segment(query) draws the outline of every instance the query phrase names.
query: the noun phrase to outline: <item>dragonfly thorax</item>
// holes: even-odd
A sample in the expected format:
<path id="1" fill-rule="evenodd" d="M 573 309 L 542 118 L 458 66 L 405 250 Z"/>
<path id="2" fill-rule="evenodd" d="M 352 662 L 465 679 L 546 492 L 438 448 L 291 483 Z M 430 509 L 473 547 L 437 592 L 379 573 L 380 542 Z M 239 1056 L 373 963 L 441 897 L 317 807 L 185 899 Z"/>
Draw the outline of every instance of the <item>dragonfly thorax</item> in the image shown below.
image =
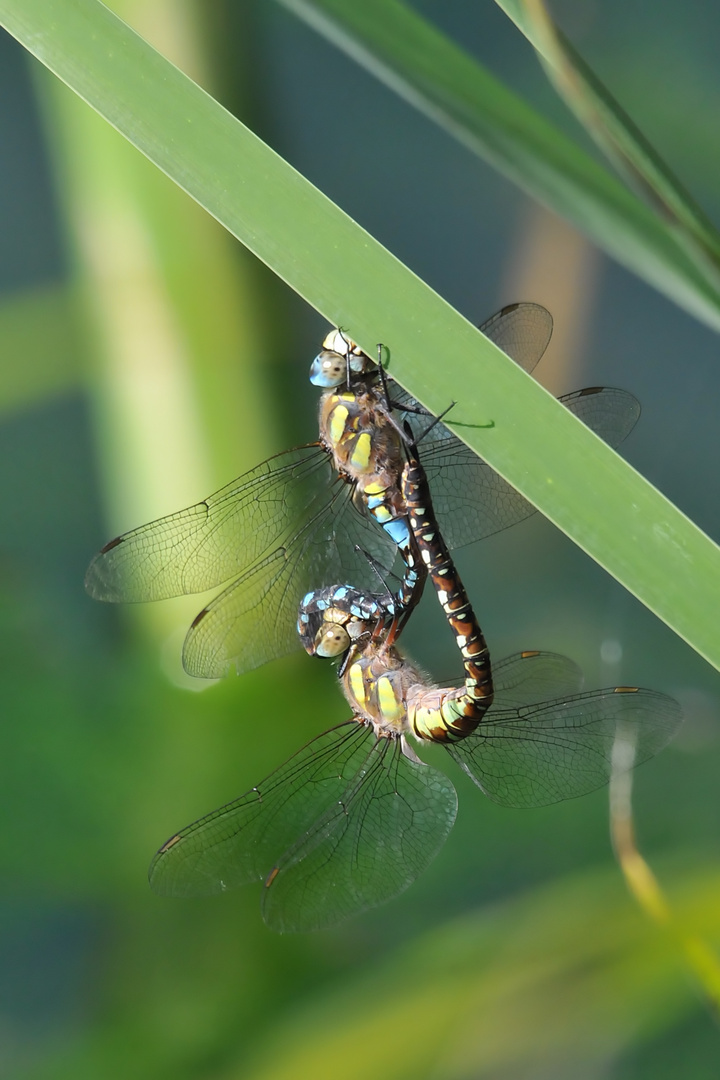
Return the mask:
<path id="1" fill-rule="evenodd" d="M 397 735 L 409 733 L 411 729 L 408 722 L 407 701 L 416 686 L 429 687 L 427 677 L 415 664 L 403 657 L 394 646 L 370 640 L 364 644 L 353 644 L 341 678 L 341 686 L 348 701 L 358 717 L 371 724 L 378 735 L 393 734 Z"/>
<path id="2" fill-rule="evenodd" d="M 319 420 L 321 443 L 332 457 L 334 467 L 341 477 L 355 486 L 354 498 L 388 533 L 399 547 L 406 548 L 410 542 L 404 502 L 398 483 L 404 464 L 403 448 L 398 432 L 388 419 L 387 411 L 378 389 L 364 385 L 363 390 L 325 393 L 321 398 Z"/>
<path id="3" fill-rule="evenodd" d="M 387 407 L 381 389 L 366 380 L 349 390 L 328 391 L 322 395 L 319 408 L 319 423 L 320 439 L 333 457 L 336 468 L 355 480 L 385 470 L 399 478 L 404 462 L 402 441 L 398 432 L 389 419 Z"/>

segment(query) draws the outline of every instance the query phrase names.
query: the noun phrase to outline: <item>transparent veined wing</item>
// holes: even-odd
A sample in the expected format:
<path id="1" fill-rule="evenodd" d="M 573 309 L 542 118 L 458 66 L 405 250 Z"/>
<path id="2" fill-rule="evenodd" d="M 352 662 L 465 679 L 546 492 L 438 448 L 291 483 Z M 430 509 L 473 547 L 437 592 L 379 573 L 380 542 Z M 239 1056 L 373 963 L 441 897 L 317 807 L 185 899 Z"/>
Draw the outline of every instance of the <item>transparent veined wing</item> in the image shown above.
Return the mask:
<path id="1" fill-rule="evenodd" d="M 505 529 L 534 514 L 537 509 L 445 427 L 439 423 L 421 443 L 423 465 L 430 484 L 435 510 L 445 541 L 451 549 L 456 549 Z M 618 446 L 633 428 L 640 414 L 640 404 L 632 394 L 615 388 L 593 387 L 562 396 L 559 400 L 612 447 Z"/>
<path id="2" fill-rule="evenodd" d="M 155 600 L 208 589 L 236 578 L 195 620 L 184 651 L 188 672 L 199 677 L 222 677 L 233 664 L 240 674 L 299 647 L 295 630 L 298 600 L 310 589 L 349 580 L 372 589 L 378 580 L 367 559 L 358 556 L 358 546 L 383 567 L 391 568 L 396 550 L 388 535 L 354 505 L 351 486 L 336 477 L 326 452 L 315 444 L 276 455 L 199 504 L 126 533 L 106 546 L 93 560 L 86 575 L 86 590 L 98 600 L 131 602 Z"/>
<path id="3" fill-rule="evenodd" d="M 277 932 L 322 930 L 366 909 L 380 905 L 403 891 L 423 872 L 441 848 L 456 818 L 457 796 L 451 783 L 442 773 L 404 755 L 399 739 L 379 738 L 364 766 L 338 802 L 280 858 L 267 878 L 263 899 L 263 917 L 269 926 Z"/>
<path id="4" fill-rule="evenodd" d="M 512 807 L 536 807 L 584 795 L 604 785 L 610 778 L 616 739 L 633 745 L 633 764 L 640 764 L 661 750 L 675 734 L 682 720 L 682 712 L 677 702 L 663 693 L 623 686 L 508 708 L 501 690 L 485 718 L 473 734 L 462 741 L 447 747 L 449 753 L 491 800 Z M 547 683 L 544 677 L 538 685 L 538 692 L 545 692 Z M 522 693 L 531 693 L 531 684 L 527 682 Z M 514 689 L 508 696 L 513 701 Z"/>
<path id="5" fill-rule="evenodd" d="M 195 505 L 156 520 L 125 533 L 108 543 L 93 559 L 86 574 L 85 588 L 93 598 L 111 602 L 142 602 L 195 593 L 216 587 L 242 572 L 275 547 L 297 527 L 297 515 L 307 497 L 314 513 L 333 479 L 325 452 L 315 443 L 274 456 Z"/>
<path id="6" fill-rule="evenodd" d="M 539 701 L 545 701 L 578 694 L 582 689 L 584 679 L 582 671 L 576 663 L 563 655 L 541 651 L 523 651 L 493 663 L 494 700 L 497 707 L 499 702 L 503 709 L 532 705 Z"/>
<path id="7" fill-rule="evenodd" d="M 302 597 L 312 589 L 347 581 L 370 590 L 377 587 L 377 573 L 364 553 L 373 557 L 376 566 L 392 567 L 396 549 L 386 533 L 360 511 L 348 495 L 349 485 L 337 481 L 330 498 L 320 506 L 317 513 L 295 530 L 290 542 L 277 547 L 216 597 L 196 616 L 186 636 L 183 651 L 183 665 L 190 675 L 208 678 L 221 678 L 233 668 L 241 674 L 299 648 L 297 629 L 298 606 Z"/>
<path id="8" fill-rule="evenodd" d="M 542 306 L 535 303 L 524 302 L 508 305 L 492 316 L 479 327 L 480 331 L 528 373 L 532 372 L 546 350 L 552 335 L 553 321 L 550 312 Z"/>
<path id="9" fill-rule="evenodd" d="M 529 302 L 507 305 L 479 326 L 479 330 L 528 373 L 532 372 L 544 354 L 552 336 L 553 322 L 550 312 L 541 305 Z M 403 406 L 412 412 L 424 412 L 422 406 L 393 380 L 389 378 L 390 398 L 402 412 Z M 435 438 L 456 437 L 443 425 L 439 424 Z"/>
<path id="10" fill-rule="evenodd" d="M 560 396 L 558 400 L 611 447 L 615 448 L 621 444 L 634 428 L 641 414 L 640 402 L 630 392 L 612 387 L 589 387 Z"/>
<path id="11" fill-rule="evenodd" d="M 403 755 L 400 739 L 376 738 L 372 729 L 351 721 L 318 737 L 248 793 L 180 831 L 163 845 L 151 863 L 149 878 L 152 891 L 165 896 L 188 897 L 213 895 L 253 881 L 266 880 L 262 910 L 267 924 L 281 932 L 320 929 L 387 900 L 409 886 L 436 855 L 453 824 L 458 804 L 453 785 L 439 772 Z"/>
<path id="12" fill-rule="evenodd" d="M 374 746 L 375 738 L 371 730 L 354 721 L 349 721 L 315 738 L 265 779 L 241 797 L 189 825 L 167 841 L 154 857 L 149 870 L 150 885 L 154 892 L 166 896 L 187 897 L 212 895 L 254 881 L 263 881 L 283 853 L 338 801 L 362 768 Z"/>
<path id="13" fill-rule="evenodd" d="M 454 434 L 451 413 L 447 423 L 437 423 L 422 444 L 422 460 L 431 488 L 435 511 L 446 542 L 451 549 L 459 548 L 512 526 L 535 513 L 536 509 Z M 506 306 L 480 326 L 480 330 L 527 372 L 531 373 L 543 355 L 551 338 L 553 324 L 551 314 L 539 304 L 520 303 Z M 640 415 L 640 406 L 632 394 L 612 388 L 593 387 L 562 396 L 559 400 L 611 446 L 616 448 L 631 431 Z M 423 411 L 416 400 L 392 382 L 391 398 L 401 408 Z"/>
<path id="14" fill-rule="evenodd" d="M 224 583 L 298 542 L 319 546 L 328 541 L 338 547 L 337 517 L 349 513 L 343 504 L 351 501 L 352 488 L 337 479 L 327 453 L 316 443 L 277 454 L 197 504 L 127 532 L 107 544 L 92 561 L 85 577 L 86 590 L 96 599 L 113 602 L 151 601 L 203 591 Z M 356 514 L 366 535 L 376 537 L 378 527 Z M 394 546 L 381 535 L 380 544 L 386 552 Z"/>

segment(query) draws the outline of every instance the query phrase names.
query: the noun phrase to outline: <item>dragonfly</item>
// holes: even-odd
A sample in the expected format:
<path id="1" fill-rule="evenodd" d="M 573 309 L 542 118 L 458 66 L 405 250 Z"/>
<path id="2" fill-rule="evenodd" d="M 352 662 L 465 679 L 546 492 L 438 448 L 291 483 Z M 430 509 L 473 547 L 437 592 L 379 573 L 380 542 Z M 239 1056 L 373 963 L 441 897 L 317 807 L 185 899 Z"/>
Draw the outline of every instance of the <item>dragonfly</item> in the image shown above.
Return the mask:
<path id="1" fill-rule="evenodd" d="M 422 561 L 428 572 L 461 655 L 466 677 L 462 686 L 433 690 L 405 681 L 400 691 L 378 684 L 374 718 L 380 724 L 389 700 L 394 713 L 406 708 L 409 727 L 417 738 L 437 742 L 462 740 L 475 730 L 493 702 L 494 690 L 489 650 L 475 613 L 437 523 L 428 482 L 408 425 L 407 462 L 401 475 L 401 491 L 410 527 Z M 328 658 L 343 655 L 349 658 L 350 644 L 367 636 L 373 623 L 379 627 L 394 618 L 396 625 L 393 633 L 396 640 L 405 622 L 405 612 L 388 591 L 383 596 L 365 594 L 348 586 L 336 586 L 308 593 L 301 603 L 298 619 L 298 633 L 301 643 L 309 654 Z M 366 685 L 366 669 L 371 671 L 370 683 L 389 678 L 384 671 L 385 663 L 376 661 L 374 650 L 370 664 L 359 658 L 347 676 L 354 705 L 361 701 L 366 709 L 374 694 Z"/>
<path id="2" fill-rule="evenodd" d="M 618 758 L 613 752 L 619 742 L 631 745 L 634 765 L 649 759 L 673 737 L 683 717 L 678 703 L 664 693 L 627 686 L 581 693 L 582 674 L 575 662 L 557 654 L 532 650 L 517 653 L 490 667 L 484 638 L 433 517 L 427 489 L 410 461 L 401 478 L 416 539 L 463 657 L 465 683 L 439 689 L 400 651 L 397 638 L 401 621 L 393 604 L 345 585 L 314 590 L 302 600 L 298 620 L 302 643 L 311 654 L 341 657 L 339 682 L 352 711 L 351 719 L 317 737 L 247 793 L 178 832 L 159 849 L 148 872 L 153 891 L 166 896 L 209 896 L 253 881 L 262 882 L 262 914 L 270 928 L 280 932 L 321 930 L 389 900 L 407 888 L 429 865 L 446 840 L 457 814 L 457 794 L 447 776 L 421 760 L 415 747 L 438 741 L 490 799 L 509 807 L 537 807 L 586 794 L 606 783 Z"/>
<path id="3" fill-rule="evenodd" d="M 357 480 L 338 467 L 330 437 L 276 455 L 198 504 L 123 534 L 104 546 L 91 563 L 86 576 L 86 589 L 93 598 L 116 603 L 158 600 L 225 586 L 195 618 L 184 641 L 184 668 L 194 677 L 220 678 L 234 668 L 240 674 L 286 654 L 298 645 L 295 629 L 297 598 L 314 589 L 348 579 L 369 592 L 376 583 L 370 563 L 390 569 L 396 552 L 397 507 L 393 505 L 388 522 L 380 520 L 388 501 L 381 501 L 376 522 L 371 517 L 372 492 L 359 507 Z M 529 517 L 536 510 L 443 424 L 438 422 L 423 443 L 423 459 L 445 538 L 452 550 L 488 536 Z M 552 328 L 551 315 L 538 304 L 514 304 L 501 310 L 480 329 L 529 373 L 546 349 Z M 618 446 L 636 423 L 641 407 L 631 394 L 612 388 L 593 387 L 560 397 L 561 402 L 612 446 Z M 354 388 L 376 389 L 377 370 L 363 353 L 364 374 L 349 370 L 358 357 L 336 353 Z M 386 389 L 401 419 L 422 408 L 390 378 Z M 336 390 L 324 390 L 320 409 L 332 427 L 333 409 L 326 406 Z M 334 331 L 330 342 L 352 354 L 348 339 Z M 375 425 L 383 414 L 384 390 L 376 390 L 380 405 L 371 418 Z M 387 465 L 379 448 L 372 456 L 378 468 Z M 338 424 L 334 441 L 342 444 L 345 428 Z M 383 425 L 383 439 L 395 430 L 390 423 Z M 358 548 L 370 557 L 369 562 L 357 558 Z M 393 503 L 397 493 L 393 488 L 388 499 Z"/>

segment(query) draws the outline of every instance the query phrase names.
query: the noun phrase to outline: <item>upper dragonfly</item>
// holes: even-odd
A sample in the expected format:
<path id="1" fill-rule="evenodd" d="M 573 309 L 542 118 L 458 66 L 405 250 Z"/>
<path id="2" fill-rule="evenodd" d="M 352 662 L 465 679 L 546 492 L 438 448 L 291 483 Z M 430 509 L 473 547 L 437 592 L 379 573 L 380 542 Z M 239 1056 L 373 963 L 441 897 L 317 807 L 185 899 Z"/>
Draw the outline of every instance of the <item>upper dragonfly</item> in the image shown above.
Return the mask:
<path id="1" fill-rule="evenodd" d="M 411 456 L 401 480 L 414 534 L 463 657 L 465 680 L 462 685 L 438 688 L 397 648 L 399 617 L 387 614 L 397 606 L 344 585 L 312 591 L 301 603 L 298 626 L 303 645 L 312 654 L 341 657 L 340 684 L 353 712 L 352 720 L 320 735 L 245 795 L 179 831 L 160 848 L 149 870 L 153 891 L 172 896 L 209 895 L 253 881 L 264 881 L 263 916 L 278 931 L 317 930 L 386 901 L 408 887 L 438 853 L 454 822 L 458 797 L 446 776 L 421 761 L 411 743 L 439 742 L 492 800 L 510 807 L 534 807 L 582 795 L 606 783 L 613 768 L 615 743 L 631 744 L 634 764 L 646 760 L 670 741 L 682 719 L 679 705 L 667 695 L 634 687 L 617 687 L 581 694 L 581 670 L 564 656 L 533 651 L 516 654 L 495 664 L 491 675 L 487 645 L 434 520 L 429 495 L 418 461 Z"/>
<path id="2" fill-rule="evenodd" d="M 370 562 L 357 556 L 358 547 L 384 568 L 390 569 L 399 543 L 406 558 L 406 584 L 413 569 L 414 550 L 403 521 L 397 466 L 403 440 L 388 416 L 386 392 L 376 366 L 346 338 L 334 331 L 312 369 L 316 379 L 329 355 L 346 387 L 325 389 L 319 406 L 323 428 L 320 441 L 278 454 L 198 504 L 131 531 L 108 543 L 89 565 L 85 587 L 95 599 L 117 602 L 150 601 L 227 586 L 195 619 L 184 642 L 183 665 L 192 676 L 222 677 L 233 666 L 240 674 L 294 649 L 297 598 L 312 589 L 347 579 L 368 590 L 375 584 Z M 440 422 L 423 442 L 423 457 L 442 530 L 450 549 L 484 538 L 533 514 L 535 508 Z M 552 330 L 552 316 L 538 304 L 514 304 L 499 311 L 480 330 L 529 373 L 545 352 Z M 640 413 L 636 399 L 622 390 L 594 387 L 559 398 L 566 406 L 612 446 L 617 446 L 633 427 Z M 399 406 L 398 420 L 421 407 L 392 380 L 387 380 L 389 398 Z"/>

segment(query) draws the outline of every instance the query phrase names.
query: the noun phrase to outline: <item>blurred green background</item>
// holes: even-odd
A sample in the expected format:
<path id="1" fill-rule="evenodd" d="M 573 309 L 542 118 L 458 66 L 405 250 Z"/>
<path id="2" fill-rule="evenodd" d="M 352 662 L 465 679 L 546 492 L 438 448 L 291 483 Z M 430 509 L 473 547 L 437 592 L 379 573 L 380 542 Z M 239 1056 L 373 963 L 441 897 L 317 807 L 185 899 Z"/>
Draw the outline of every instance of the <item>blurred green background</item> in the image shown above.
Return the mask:
<path id="1" fill-rule="evenodd" d="M 202 597 L 133 610 L 106 609 L 84 597 L 81 578 L 91 556 L 111 535 L 200 498 L 277 450 L 314 438 L 316 399 L 306 374 L 325 325 L 189 200 L 6 36 L 0 38 L 0 411 L 0 572 L 2 644 L 0 982 L 0 1077 L 284 1077 L 613 1078 L 718 1077 L 719 1031 L 670 936 L 649 925 L 627 894 L 608 842 L 607 793 L 531 813 L 496 808 L 458 774 L 459 820 L 432 869 L 401 898 L 328 933 L 278 938 L 259 919 L 259 887 L 195 903 L 160 900 L 149 893 L 144 873 L 153 851 L 174 830 L 249 788 L 308 738 L 348 716 L 328 669 L 299 656 L 209 688 L 182 675 L 178 658 L 183 634 Z M 716 403 L 720 394 L 717 337 L 601 255 L 273 2 L 118 0 L 110 6 L 243 120 L 465 314 L 478 322 L 504 303 L 522 299 L 546 303 L 556 318 L 556 335 L 537 375 L 556 393 L 598 384 L 625 386 L 644 404 L 641 422 L 622 450 L 627 459 L 714 537 L 720 536 Z M 634 682 L 674 694 L 687 709 L 686 729 L 673 746 L 637 774 L 634 799 L 639 839 L 687 930 L 720 941 L 719 676 L 548 523 L 536 518 L 457 556 L 496 657 L 524 647 L 560 650 L 584 665 L 588 687 Z M 554 7 L 568 34 L 716 221 L 720 216 L 718 143 L 720 14 L 703 4 L 566 2 Z M 549 88 L 529 47 L 494 4 L 423 3 L 413 5 L 574 136 L 583 138 Z M 440 679 L 458 674 L 453 645 L 431 596 L 406 633 L 409 650 Z"/>

